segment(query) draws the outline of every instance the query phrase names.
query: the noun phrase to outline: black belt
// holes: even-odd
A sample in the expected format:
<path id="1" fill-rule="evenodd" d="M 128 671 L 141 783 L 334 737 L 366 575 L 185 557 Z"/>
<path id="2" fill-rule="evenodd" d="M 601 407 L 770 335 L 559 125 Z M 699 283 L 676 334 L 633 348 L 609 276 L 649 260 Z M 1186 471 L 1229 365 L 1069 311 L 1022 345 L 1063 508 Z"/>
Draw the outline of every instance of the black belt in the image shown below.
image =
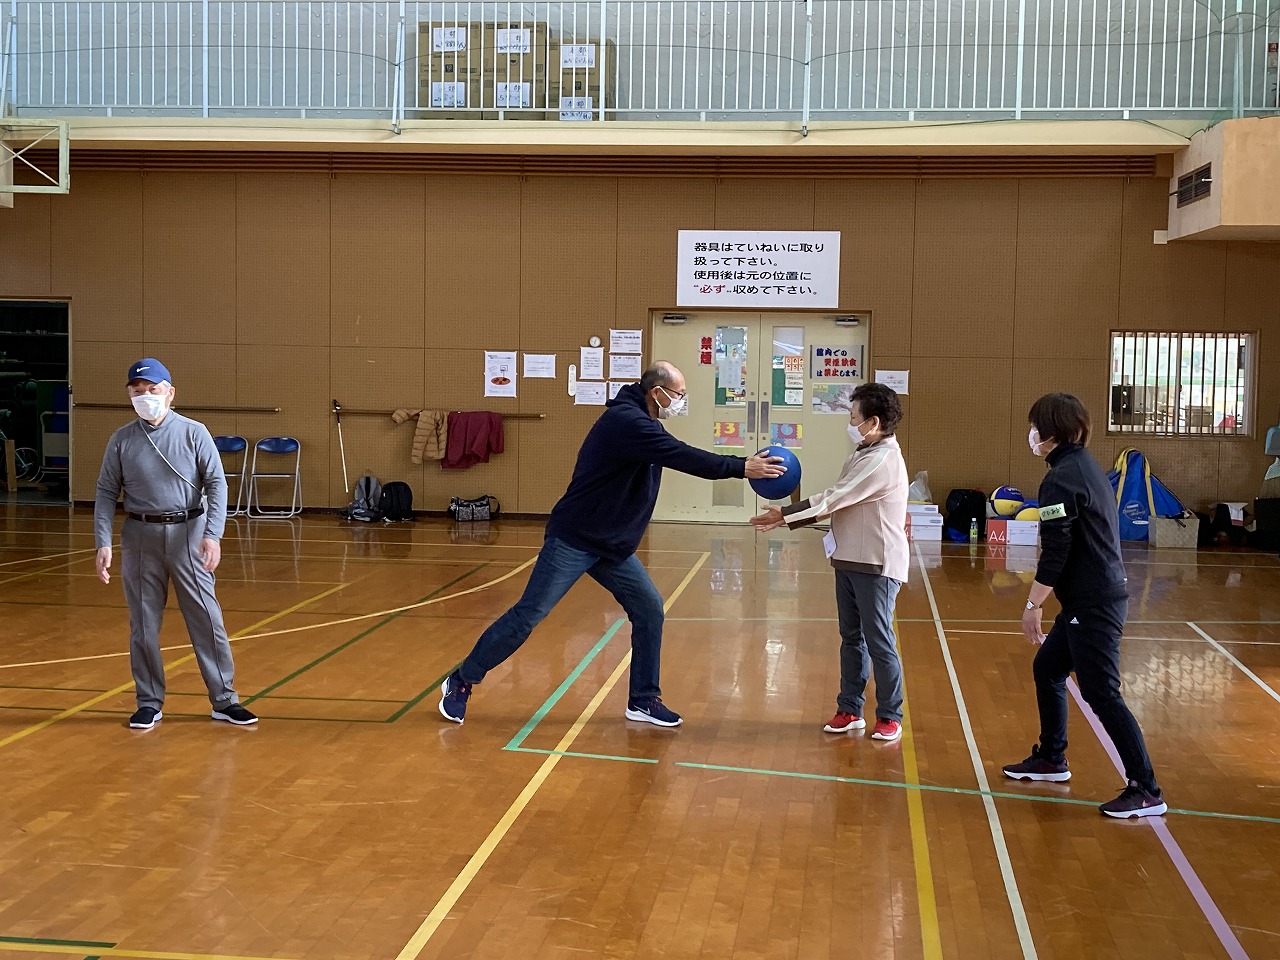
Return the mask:
<path id="1" fill-rule="evenodd" d="M 132 519 L 149 523 L 171 524 L 184 523 L 205 513 L 203 508 L 195 508 L 190 510 L 156 514 L 143 514 L 128 512 L 127 516 Z"/>

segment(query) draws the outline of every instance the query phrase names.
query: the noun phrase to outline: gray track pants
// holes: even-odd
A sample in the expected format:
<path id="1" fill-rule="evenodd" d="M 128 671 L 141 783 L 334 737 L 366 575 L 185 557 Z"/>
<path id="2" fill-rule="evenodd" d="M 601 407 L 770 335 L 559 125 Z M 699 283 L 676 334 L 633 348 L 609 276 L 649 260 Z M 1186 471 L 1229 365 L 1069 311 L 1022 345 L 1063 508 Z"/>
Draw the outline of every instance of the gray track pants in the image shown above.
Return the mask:
<path id="1" fill-rule="evenodd" d="M 215 596 L 215 576 L 201 567 L 198 554 L 204 524 L 203 517 L 181 524 L 153 524 L 126 518 L 122 533 L 122 578 L 130 615 L 130 655 L 138 706 L 160 709 L 165 699 L 165 677 L 159 635 L 171 580 L 212 705 L 222 708 L 238 700 L 233 684 L 233 661 L 220 606 Z"/>

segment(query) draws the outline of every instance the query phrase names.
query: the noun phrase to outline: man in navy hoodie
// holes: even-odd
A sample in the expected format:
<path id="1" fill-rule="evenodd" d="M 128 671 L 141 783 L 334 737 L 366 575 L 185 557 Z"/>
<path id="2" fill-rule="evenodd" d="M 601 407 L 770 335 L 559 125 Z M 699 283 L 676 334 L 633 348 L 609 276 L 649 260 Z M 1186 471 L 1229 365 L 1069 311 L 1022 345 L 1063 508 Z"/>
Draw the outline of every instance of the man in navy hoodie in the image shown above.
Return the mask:
<path id="1" fill-rule="evenodd" d="M 553 509 L 546 530 L 546 538 L 521 599 L 484 632 L 467 658 L 443 683 L 439 710 L 447 719 L 462 724 L 473 685 L 513 654 L 583 574 L 589 575 L 614 595 L 632 622 L 632 653 L 627 719 L 669 727 L 680 725 L 682 718 L 661 702 L 659 681 L 661 640 L 664 618 L 663 599 L 635 553 L 655 507 L 664 466 L 705 479 L 778 477 L 785 471 L 778 458 L 721 456 L 693 447 L 670 435 L 657 421 L 680 414 L 686 403 L 685 379 L 678 369 L 667 362 L 657 362 L 644 373 L 640 382 L 623 387 L 585 437 L 568 489 Z"/>

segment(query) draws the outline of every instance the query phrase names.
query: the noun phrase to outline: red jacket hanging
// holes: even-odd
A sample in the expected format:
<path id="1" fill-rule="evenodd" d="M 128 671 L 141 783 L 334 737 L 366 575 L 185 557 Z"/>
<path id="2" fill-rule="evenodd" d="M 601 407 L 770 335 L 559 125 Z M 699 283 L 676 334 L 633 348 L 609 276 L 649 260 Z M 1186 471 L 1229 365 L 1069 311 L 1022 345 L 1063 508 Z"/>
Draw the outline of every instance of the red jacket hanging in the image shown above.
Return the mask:
<path id="1" fill-rule="evenodd" d="M 446 469 L 466 469 L 478 463 L 487 463 L 491 453 L 502 453 L 504 449 L 503 419 L 501 414 L 486 412 L 450 412 L 448 416 L 448 430 L 447 449 L 441 466 Z"/>

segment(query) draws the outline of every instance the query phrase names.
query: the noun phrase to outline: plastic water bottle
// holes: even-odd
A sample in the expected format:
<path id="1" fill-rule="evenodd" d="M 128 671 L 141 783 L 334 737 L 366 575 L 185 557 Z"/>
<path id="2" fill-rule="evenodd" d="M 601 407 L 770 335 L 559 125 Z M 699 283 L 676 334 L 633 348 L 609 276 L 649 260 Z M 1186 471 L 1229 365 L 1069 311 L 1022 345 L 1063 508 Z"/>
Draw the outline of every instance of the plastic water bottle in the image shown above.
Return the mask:
<path id="1" fill-rule="evenodd" d="M 978 526 L 976 517 L 971 519 L 969 530 L 969 542 L 976 544 L 978 540 Z"/>

